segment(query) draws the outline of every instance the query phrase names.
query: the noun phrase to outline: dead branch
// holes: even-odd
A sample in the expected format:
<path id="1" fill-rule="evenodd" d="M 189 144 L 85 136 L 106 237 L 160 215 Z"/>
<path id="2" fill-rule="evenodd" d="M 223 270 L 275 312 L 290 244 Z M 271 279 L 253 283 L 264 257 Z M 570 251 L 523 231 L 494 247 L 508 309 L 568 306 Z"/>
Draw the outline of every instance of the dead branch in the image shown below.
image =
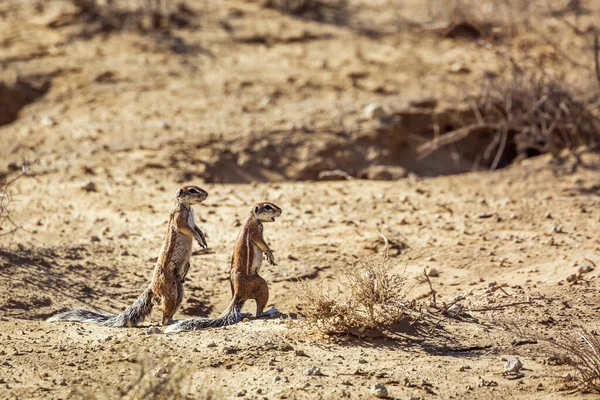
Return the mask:
<path id="1" fill-rule="evenodd" d="M 504 304 L 486 307 L 471 309 L 470 307 L 469 311 L 472 312 L 481 312 L 498 310 L 516 306 L 521 305 L 529 304 L 533 304 L 535 300 L 540 300 L 538 299 L 530 299 L 532 300 L 525 301 L 515 302 Z"/>
<path id="2" fill-rule="evenodd" d="M 478 135 L 479 139 L 470 141 L 478 144 L 477 152 L 481 160 L 486 162 L 490 169 L 496 169 L 503 166 L 509 157 L 532 154 L 550 153 L 556 156 L 563 149 L 573 150 L 581 146 L 592 146 L 600 142 L 600 120 L 592 112 L 587 101 L 578 99 L 570 87 L 565 85 L 558 79 L 553 80 L 528 72 L 514 64 L 512 75 L 508 80 L 496 80 L 486 78 L 479 92 L 468 100 L 472 110 L 472 115 L 465 119 L 462 126 L 448 132 L 434 135 L 432 139 L 418 147 L 419 159 L 423 159 L 440 148 L 458 143 Z"/>
<path id="3" fill-rule="evenodd" d="M 430 289 L 430 293 L 432 297 L 432 303 L 434 307 L 437 307 L 437 293 L 433 287 L 432 283 L 427 273 L 426 269 L 424 269 L 423 272 L 424 279 L 428 284 Z"/>
<path id="4" fill-rule="evenodd" d="M 30 168 L 28 164 L 24 163 L 21 168 L 20 173 L 19 173 L 10 179 L 0 183 L 0 231 L 2 231 L 9 225 L 8 231 L 4 232 L 0 232 L 0 237 L 8 236 L 13 234 L 23 228 L 13 220 L 11 216 L 11 205 L 13 204 L 14 200 L 13 194 L 11 188 L 15 182 L 25 176 L 32 176 Z"/>

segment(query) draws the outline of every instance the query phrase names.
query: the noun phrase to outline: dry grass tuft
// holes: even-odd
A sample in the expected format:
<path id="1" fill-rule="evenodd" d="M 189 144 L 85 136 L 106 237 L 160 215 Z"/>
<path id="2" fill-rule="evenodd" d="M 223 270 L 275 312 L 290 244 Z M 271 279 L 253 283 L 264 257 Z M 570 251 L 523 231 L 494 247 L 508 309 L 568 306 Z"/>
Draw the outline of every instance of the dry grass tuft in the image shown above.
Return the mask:
<path id="1" fill-rule="evenodd" d="M 341 286 L 336 293 L 332 293 L 321 281 L 318 285 L 311 284 L 305 280 L 298 284 L 298 296 L 301 302 L 301 312 L 305 315 L 304 322 L 309 326 L 329 334 L 363 332 L 367 330 L 382 331 L 392 331 L 395 324 L 406 322 L 410 317 L 410 312 L 413 307 L 406 299 L 407 292 L 406 277 L 391 273 L 395 265 L 386 254 L 380 261 L 365 260 L 347 267 L 342 270 L 339 282 Z"/>
<path id="2" fill-rule="evenodd" d="M 21 228 L 11 217 L 12 207 L 15 201 L 13 187 L 16 181 L 26 176 L 32 176 L 31 171 L 28 165 L 24 163 L 19 170 L 17 166 L 12 167 L 13 170 L 18 170 L 19 172 L 14 176 L 10 178 L 6 175 L 0 174 L 0 238 L 13 235 L 15 233 Z"/>
<path id="3" fill-rule="evenodd" d="M 583 328 L 575 332 L 579 340 L 575 340 L 569 339 L 562 341 L 553 340 L 549 341 L 555 348 L 558 348 L 559 355 L 553 358 L 561 360 L 575 368 L 576 373 L 572 380 L 573 385 L 570 389 L 585 393 L 600 393 L 600 340 L 597 333 L 592 331 L 588 331 Z"/>
<path id="4" fill-rule="evenodd" d="M 136 31 L 141 33 L 159 31 L 166 32 L 173 28 L 182 28 L 195 25 L 193 21 L 196 16 L 194 12 L 182 2 L 175 7 L 170 0 L 146 0 L 114 1 L 84 0 L 71 0 L 78 11 L 78 19 L 86 24 L 86 28 L 77 36 L 91 37 L 97 34 L 109 34 L 121 31 Z"/>

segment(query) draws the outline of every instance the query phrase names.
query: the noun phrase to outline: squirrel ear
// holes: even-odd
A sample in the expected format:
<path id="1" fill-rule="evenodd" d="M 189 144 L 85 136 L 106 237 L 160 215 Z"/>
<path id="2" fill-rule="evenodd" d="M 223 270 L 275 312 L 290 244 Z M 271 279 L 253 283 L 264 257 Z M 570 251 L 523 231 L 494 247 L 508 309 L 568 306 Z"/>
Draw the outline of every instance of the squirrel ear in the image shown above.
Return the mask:
<path id="1" fill-rule="evenodd" d="M 177 195 L 177 198 L 181 197 L 183 193 L 183 188 L 180 188 L 177 192 L 176 197 Z"/>
<path id="2" fill-rule="evenodd" d="M 254 209 L 254 213 L 257 214 L 259 212 L 260 208 L 260 206 L 256 205 Z"/>

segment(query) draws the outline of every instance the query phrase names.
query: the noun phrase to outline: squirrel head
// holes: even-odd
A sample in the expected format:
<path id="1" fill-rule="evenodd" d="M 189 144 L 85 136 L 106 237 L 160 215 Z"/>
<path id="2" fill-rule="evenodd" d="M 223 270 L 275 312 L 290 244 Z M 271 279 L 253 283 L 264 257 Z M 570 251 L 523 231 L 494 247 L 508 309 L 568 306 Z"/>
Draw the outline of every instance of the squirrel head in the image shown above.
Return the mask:
<path id="1" fill-rule="evenodd" d="M 199 203 L 203 201 L 207 198 L 208 194 L 206 191 L 197 186 L 184 186 L 178 190 L 176 197 L 178 202 L 186 204 L 191 205 Z"/>
<path id="2" fill-rule="evenodd" d="M 260 202 L 262 203 L 257 203 L 253 206 L 252 213 L 259 221 L 266 222 L 274 222 L 276 218 L 280 216 L 282 212 L 281 208 L 274 204 L 269 202 Z"/>

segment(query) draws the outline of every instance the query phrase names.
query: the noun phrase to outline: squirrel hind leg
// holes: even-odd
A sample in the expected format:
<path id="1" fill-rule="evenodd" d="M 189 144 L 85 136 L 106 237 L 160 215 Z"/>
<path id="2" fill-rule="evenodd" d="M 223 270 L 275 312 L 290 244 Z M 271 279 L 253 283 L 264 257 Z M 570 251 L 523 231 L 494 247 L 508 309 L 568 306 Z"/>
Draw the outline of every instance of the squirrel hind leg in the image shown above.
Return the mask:
<path id="1" fill-rule="evenodd" d="M 170 325 L 173 321 L 173 317 L 181 300 L 178 292 L 177 287 L 173 287 L 172 290 L 168 290 L 167 292 L 162 294 L 161 307 L 163 312 L 162 325 Z"/>
<path id="2" fill-rule="evenodd" d="M 260 317 L 268 301 L 269 297 L 269 291 L 267 282 L 262 278 L 257 276 L 255 291 L 256 311 L 256 317 Z"/>

